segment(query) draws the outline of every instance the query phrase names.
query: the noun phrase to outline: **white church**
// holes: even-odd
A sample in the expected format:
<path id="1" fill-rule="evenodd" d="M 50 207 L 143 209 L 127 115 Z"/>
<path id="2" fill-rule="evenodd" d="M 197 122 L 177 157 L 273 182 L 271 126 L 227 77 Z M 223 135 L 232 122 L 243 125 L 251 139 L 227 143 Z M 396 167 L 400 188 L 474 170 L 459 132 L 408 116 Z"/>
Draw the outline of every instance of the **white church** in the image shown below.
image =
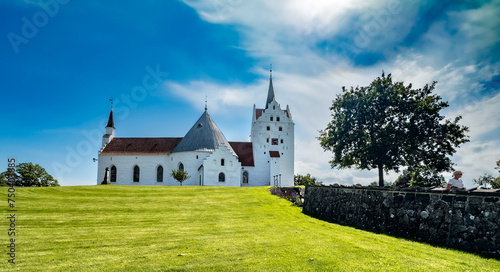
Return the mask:
<path id="1" fill-rule="evenodd" d="M 284 111 L 276 101 L 271 75 L 266 103 L 264 109 L 253 107 L 250 142 L 231 142 L 227 140 L 209 114 L 206 107 L 203 113 L 184 137 L 174 138 L 127 138 L 115 137 L 115 130 L 112 108 L 110 113 L 98 158 L 98 176 L 97 184 L 106 183 L 122 185 L 161 185 L 180 186 L 179 182 L 170 176 L 172 169 L 178 169 L 186 171 L 191 178 L 184 181 L 181 185 L 204 186 L 276 186 L 285 187 L 294 185 L 294 125 L 288 104 Z"/>

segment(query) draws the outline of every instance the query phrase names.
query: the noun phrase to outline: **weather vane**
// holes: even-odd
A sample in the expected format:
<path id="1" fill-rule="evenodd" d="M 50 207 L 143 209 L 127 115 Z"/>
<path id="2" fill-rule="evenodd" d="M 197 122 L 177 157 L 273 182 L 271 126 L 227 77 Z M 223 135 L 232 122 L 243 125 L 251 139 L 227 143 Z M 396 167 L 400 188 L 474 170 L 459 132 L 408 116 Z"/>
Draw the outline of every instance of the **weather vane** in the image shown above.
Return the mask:
<path id="1" fill-rule="evenodd" d="M 270 64 L 270 77 L 272 80 L 272 64 Z"/>
<path id="2" fill-rule="evenodd" d="M 207 111 L 207 95 L 205 95 L 205 111 Z"/>

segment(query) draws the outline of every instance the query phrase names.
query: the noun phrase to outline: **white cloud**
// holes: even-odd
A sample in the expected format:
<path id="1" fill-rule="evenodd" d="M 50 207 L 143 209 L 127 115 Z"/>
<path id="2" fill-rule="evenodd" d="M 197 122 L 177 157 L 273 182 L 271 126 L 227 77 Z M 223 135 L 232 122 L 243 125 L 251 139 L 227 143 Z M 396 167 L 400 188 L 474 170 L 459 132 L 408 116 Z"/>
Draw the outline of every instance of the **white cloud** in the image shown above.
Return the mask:
<path id="1" fill-rule="evenodd" d="M 296 126 L 296 172 L 303 174 L 310 173 L 325 183 L 355 183 L 368 184 L 377 179 L 377 172 L 352 169 L 340 170 L 331 169 L 328 163 L 332 154 L 322 150 L 317 139 L 318 131 L 325 128 L 330 119 L 329 106 L 343 86 L 365 86 L 381 74 L 382 70 L 393 75 L 394 80 L 412 84 L 415 89 L 438 80 L 435 92 L 451 103 L 445 114 L 449 118 L 459 115 L 463 116 L 462 124 L 470 127 L 471 142 L 464 145 L 453 158 L 454 162 L 466 172 L 471 179 L 479 176 L 500 158 L 500 143 L 497 136 L 500 131 L 500 95 L 485 99 L 482 95 L 483 87 L 481 82 L 487 81 L 500 72 L 498 64 L 475 59 L 485 50 L 497 46 L 500 41 L 497 31 L 500 21 L 495 14 L 499 10 L 498 3 L 488 4 L 478 9 L 447 13 L 445 17 L 433 22 L 419 38 L 417 48 L 401 48 L 392 52 L 389 48 L 397 46 L 418 23 L 418 5 L 396 1 L 316 1 L 306 3 L 298 0 L 286 1 L 221 1 L 186 1 L 191 7 L 195 8 L 203 19 L 213 23 L 234 25 L 242 37 L 241 48 L 258 61 L 255 70 L 263 78 L 250 85 L 227 85 L 210 82 L 193 81 L 184 86 L 170 81 L 165 87 L 200 108 L 203 95 L 208 94 L 210 101 L 215 100 L 215 111 L 223 111 L 223 107 L 241 106 L 255 103 L 258 107 L 265 98 L 268 82 L 266 69 L 258 68 L 273 63 L 276 98 L 283 108 L 289 103 Z M 369 33 L 372 38 L 366 48 L 391 52 L 392 58 L 368 67 L 357 67 L 345 61 L 342 55 L 320 53 L 314 46 L 318 42 L 327 41 L 339 33 L 350 33 L 354 36 L 368 27 L 370 22 L 377 22 L 378 16 L 394 7 L 398 8 L 384 25 L 384 31 Z M 392 182 L 398 175 L 392 172 L 385 179 Z M 453 36 L 448 28 L 456 28 L 458 32 Z M 353 16 L 359 16 L 357 25 L 349 25 L 355 21 Z M 471 180 L 466 181 L 467 186 L 472 186 Z"/>
<path id="2" fill-rule="evenodd" d="M 245 86 L 232 85 L 234 86 L 221 85 L 213 82 L 193 81 L 186 85 L 182 85 L 171 81 L 165 81 L 163 84 L 163 90 L 166 92 L 171 93 L 188 101 L 196 108 L 203 108 L 204 106 L 205 96 L 207 96 L 207 102 L 210 112 L 216 113 L 234 110 L 234 107 L 248 106 L 248 101 L 254 101 L 256 97 L 260 97 L 263 102 L 265 98 L 263 90 L 267 90 L 267 86 L 265 87 L 265 82 L 263 81 L 258 82 L 257 85 Z"/>

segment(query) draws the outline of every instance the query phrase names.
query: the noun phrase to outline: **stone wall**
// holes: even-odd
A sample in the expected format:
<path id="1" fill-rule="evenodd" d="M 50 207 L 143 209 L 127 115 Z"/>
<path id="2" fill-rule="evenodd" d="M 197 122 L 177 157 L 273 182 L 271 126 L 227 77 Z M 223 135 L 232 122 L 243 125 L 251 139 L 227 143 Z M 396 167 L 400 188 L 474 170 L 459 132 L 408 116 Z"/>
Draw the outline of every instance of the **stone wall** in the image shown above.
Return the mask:
<path id="1" fill-rule="evenodd" d="M 310 186 L 305 191 L 304 213 L 324 219 L 343 224 L 400 236 L 416 240 L 440 244 L 459 249 L 480 253 L 492 254 L 500 258 L 500 190 L 448 191 L 443 189 L 379 188 L 374 187 Z"/>

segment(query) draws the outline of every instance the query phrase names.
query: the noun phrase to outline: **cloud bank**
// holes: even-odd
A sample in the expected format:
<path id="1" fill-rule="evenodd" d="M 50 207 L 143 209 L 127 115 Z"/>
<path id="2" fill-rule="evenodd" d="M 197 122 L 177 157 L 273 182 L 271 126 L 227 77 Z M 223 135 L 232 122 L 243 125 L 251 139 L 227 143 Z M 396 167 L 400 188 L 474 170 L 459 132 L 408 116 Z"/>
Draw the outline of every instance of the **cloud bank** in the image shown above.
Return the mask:
<path id="1" fill-rule="evenodd" d="M 220 83 L 214 80 L 192 81 L 187 84 L 167 82 L 165 88 L 167 92 L 182 97 L 199 107 L 200 101 L 192 100 L 193 94 L 207 93 L 217 106 L 212 111 L 231 111 L 236 107 L 247 105 L 249 100 L 258 105 L 264 100 L 268 72 L 265 68 L 272 62 L 274 68 L 273 79 L 278 102 L 290 105 L 296 126 L 296 173 L 309 173 L 326 183 L 338 182 L 367 184 L 378 179 L 375 171 L 345 170 L 330 169 L 328 162 L 331 155 L 322 151 L 316 138 L 319 130 L 323 129 L 330 120 L 329 106 L 343 86 L 366 86 L 383 71 L 393 74 L 395 80 L 410 83 L 417 89 L 438 80 L 435 92 L 451 105 L 444 113 L 448 118 L 463 115 L 462 124 L 469 126 L 471 142 L 463 145 L 453 157 L 456 167 L 466 172 L 464 180 L 468 186 L 472 186 L 472 180 L 485 172 L 494 174 L 494 162 L 500 158 L 500 114 L 499 57 L 500 1 L 467 1 L 456 3 L 389 1 L 343 1 L 339 4 L 331 1 L 315 1 L 307 4 L 297 1 L 185 1 L 187 5 L 196 10 L 200 17 L 210 23 L 231 26 L 240 34 L 239 48 L 257 60 L 253 72 L 261 75 L 261 79 L 250 85 Z M 397 173 L 389 173 L 387 180 L 396 179 Z"/>

